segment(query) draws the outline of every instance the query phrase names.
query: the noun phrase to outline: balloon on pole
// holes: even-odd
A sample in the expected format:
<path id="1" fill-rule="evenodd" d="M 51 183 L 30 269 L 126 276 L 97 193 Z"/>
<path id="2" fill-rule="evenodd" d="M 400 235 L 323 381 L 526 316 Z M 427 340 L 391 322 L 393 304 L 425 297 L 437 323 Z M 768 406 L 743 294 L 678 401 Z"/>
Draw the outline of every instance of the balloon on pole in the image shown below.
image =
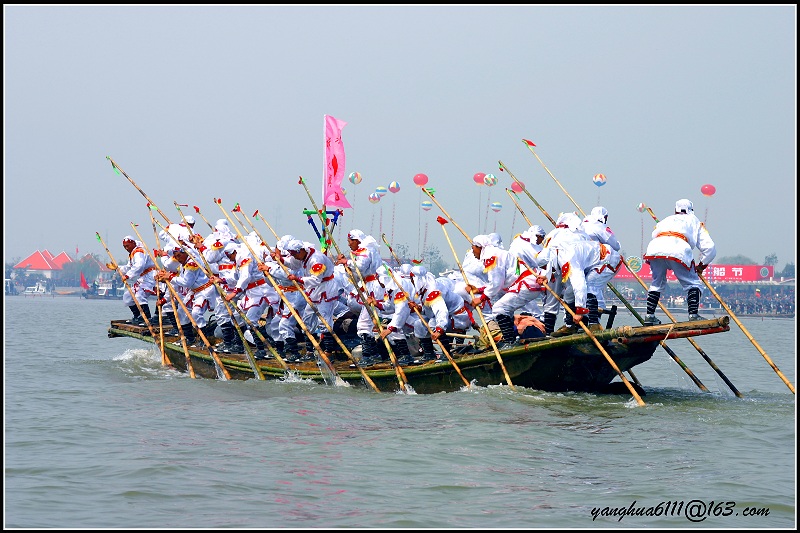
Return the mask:
<path id="1" fill-rule="evenodd" d="M 607 180 L 605 175 L 603 174 L 596 174 L 592 179 L 594 183 L 597 187 L 601 187 L 605 185 Z"/>
<path id="2" fill-rule="evenodd" d="M 487 174 L 479 172 L 475 174 L 474 174 L 473 178 L 474 182 L 478 185 L 483 185 L 484 183 L 484 178 Z"/>
<path id="3" fill-rule="evenodd" d="M 496 176 L 493 174 L 486 174 L 483 179 L 484 184 L 487 186 L 491 187 L 497 184 L 498 180 Z"/>
<path id="4" fill-rule="evenodd" d="M 416 186 L 421 187 L 427 184 L 428 182 L 428 177 L 427 175 L 423 173 L 418 173 L 420 174 L 416 174 L 413 178 L 413 181 Z"/>
<path id="5" fill-rule="evenodd" d="M 381 197 L 387 194 L 388 193 L 388 189 L 386 187 L 382 186 L 377 186 L 374 193 Z"/>
<path id="6" fill-rule="evenodd" d="M 351 172 L 348 178 L 351 183 L 355 185 L 355 184 L 359 184 L 362 180 L 362 178 L 359 172 Z"/>
<path id="7" fill-rule="evenodd" d="M 420 206 L 423 210 L 428 211 L 433 208 L 433 203 L 428 200 L 424 200 L 426 201 L 422 201 Z"/>
<path id="8" fill-rule="evenodd" d="M 525 187 L 524 183 L 515 181 L 511 186 L 512 191 L 516 193 L 522 193 L 525 188 Z"/>
<path id="9" fill-rule="evenodd" d="M 502 208 L 503 207 L 501 203 L 499 202 L 492 202 L 490 205 L 491 209 L 495 212 L 499 212 Z"/>
<path id="10" fill-rule="evenodd" d="M 643 213 L 646 209 L 647 208 L 646 204 L 642 203 L 639 203 L 637 206 L 637 210 L 641 213 Z"/>
<path id="11" fill-rule="evenodd" d="M 379 202 L 381 198 L 381 196 L 377 193 L 371 193 L 369 196 L 369 201 L 374 204 Z"/>
<path id="12" fill-rule="evenodd" d="M 388 190 L 392 193 L 396 193 L 400 190 L 400 186 L 398 182 L 396 181 L 392 181 L 389 185 Z"/>
<path id="13" fill-rule="evenodd" d="M 709 197 L 714 195 L 716 191 L 716 187 L 710 184 L 706 184 L 701 187 L 701 193 L 705 196 Z"/>

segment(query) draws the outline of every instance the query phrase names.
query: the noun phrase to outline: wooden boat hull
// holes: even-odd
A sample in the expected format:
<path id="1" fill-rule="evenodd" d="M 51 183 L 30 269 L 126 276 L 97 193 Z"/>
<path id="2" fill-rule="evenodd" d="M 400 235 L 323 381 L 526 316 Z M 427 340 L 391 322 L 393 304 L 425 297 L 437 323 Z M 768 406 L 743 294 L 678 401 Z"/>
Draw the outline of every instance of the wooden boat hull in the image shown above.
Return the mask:
<path id="1" fill-rule="evenodd" d="M 569 391 L 604 392 L 618 374 L 585 332 L 562 337 L 538 339 L 504 349 L 500 353 L 504 366 L 514 386 L 557 392 Z M 624 326 L 594 333 L 596 337 L 620 370 L 624 372 L 650 359 L 660 341 L 729 331 L 729 316 L 724 316 L 708 320 L 642 327 Z M 414 392 L 425 394 L 459 391 L 465 384 L 451 363 L 446 361 L 401 367 Z M 491 351 L 471 354 L 452 354 L 461 372 L 467 380 L 481 386 L 506 384 L 505 375 L 496 354 Z M 364 369 L 381 393 L 400 391 L 399 379 L 392 366 L 388 363 Z M 217 353 L 233 380 L 258 379 L 246 355 Z M 196 376 L 211 379 L 218 378 L 214 359 L 207 349 L 191 348 L 188 353 Z M 108 337 L 131 337 L 150 343 L 155 341 L 146 328 L 130 325 L 121 320 L 111 322 Z M 323 365 L 324 373 L 315 362 L 294 364 L 287 363 L 288 369 L 300 377 L 322 383 L 330 382 L 330 371 Z M 165 337 L 164 350 L 170 365 L 183 372 L 188 372 L 187 356 L 176 337 Z M 337 373 L 343 380 L 358 388 L 367 386 L 359 370 L 350 367 L 348 362 L 334 362 Z M 256 361 L 265 379 L 282 379 L 288 371 L 275 359 Z M 211 343 L 219 343 L 219 339 L 211 338 Z"/>

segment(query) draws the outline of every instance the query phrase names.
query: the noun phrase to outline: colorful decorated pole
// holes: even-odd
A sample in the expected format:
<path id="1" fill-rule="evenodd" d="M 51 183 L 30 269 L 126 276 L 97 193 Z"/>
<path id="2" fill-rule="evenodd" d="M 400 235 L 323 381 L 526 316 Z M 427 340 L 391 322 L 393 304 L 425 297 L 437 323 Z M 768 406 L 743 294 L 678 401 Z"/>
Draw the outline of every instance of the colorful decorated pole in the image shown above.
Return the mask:
<path id="1" fill-rule="evenodd" d="M 357 278 L 348 264 L 344 264 L 345 269 L 363 304 L 365 305 L 376 328 L 379 333 L 383 332 L 383 327 L 379 317 L 373 305 L 368 302 L 370 298 L 363 289 L 366 285 L 360 270 L 356 269 L 358 276 Z M 405 393 L 413 392 L 401 367 L 398 363 L 395 355 L 388 340 L 385 337 L 383 340 L 398 379 L 400 390 Z M 301 175 L 298 183 L 302 185 L 313 206 L 316 208 L 316 204 L 308 189 Z M 325 227 L 329 239 L 336 250 L 339 256 L 343 256 L 336 242 Z"/>
<path id="2" fill-rule="evenodd" d="M 333 328 L 317 308 L 303 288 L 297 281 L 291 280 L 294 286 L 300 294 L 302 294 L 306 302 L 312 309 L 335 340 L 343 351 L 356 366 L 364 379 L 376 392 L 380 392 L 376 385 L 371 379 L 357 363 L 354 358 L 351 352 L 336 333 Z M 272 249 L 250 221 L 245 218 L 249 225 L 256 233 L 265 245 L 269 252 L 287 275 L 291 273 L 279 256 L 277 249 Z M 280 238 L 269 223 L 259 214 L 257 209 L 253 216 L 254 218 L 258 216 L 266 225 L 276 239 Z"/>

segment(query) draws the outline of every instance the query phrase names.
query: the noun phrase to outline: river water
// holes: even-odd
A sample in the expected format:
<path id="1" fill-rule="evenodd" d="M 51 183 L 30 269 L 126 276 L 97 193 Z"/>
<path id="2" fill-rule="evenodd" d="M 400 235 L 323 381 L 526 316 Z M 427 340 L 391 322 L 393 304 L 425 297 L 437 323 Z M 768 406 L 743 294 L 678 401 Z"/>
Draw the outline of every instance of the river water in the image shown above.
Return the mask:
<path id="1" fill-rule="evenodd" d="M 670 341 L 670 346 L 711 392 L 701 392 L 662 349 L 634 371 L 646 391 L 642 408 L 628 395 L 559 394 L 499 386 L 432 395 L 394 394 L 296 381 L 277 382 L 196 380 L 162 366 L 154 346 L 129 338 L 106 338 L 109 320 L 130 317 L 121 301 L 85 300 L 73 297 L 41 298 L 6 297 L 4 308 L 4 446 L 5 474 L 4 525 L 9 528 L 765 528 L 796 528 L 796 400 L 791 391 L 733 321 L 729 332 L 694 339 L 744 397 L 739 399 L 687 340 Z M 797 333 L 795 319 L 740 319 L 789 382 L 795 387 Z M 634 324 L 627 312 L 618 315 L 615 325 Z"/>

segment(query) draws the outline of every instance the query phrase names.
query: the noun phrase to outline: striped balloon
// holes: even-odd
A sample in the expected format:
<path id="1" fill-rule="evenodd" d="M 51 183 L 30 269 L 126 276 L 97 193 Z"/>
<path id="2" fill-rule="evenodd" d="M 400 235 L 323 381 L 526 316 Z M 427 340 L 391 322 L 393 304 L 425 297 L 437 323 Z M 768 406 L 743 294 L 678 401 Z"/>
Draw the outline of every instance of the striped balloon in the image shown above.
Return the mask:
<path id="1" fill-rule="evenodd" d="M 593 177 L 593 181 L 596 186 L 600 187 L 606 184 L 606 176 L 603 174 L 597 174 Z"/>
<path id="2" fill-rule="evenodd" d="M 371 193 L 369 196 L 369 201 L 374 204 L 374 203 L 378 203 L 380 201 L 381 197 L 378 193 Z"/>
<path id="3" fill-rule="evenodd" d="M 421 202 L 421 208 L 426 211 L 428 211 L 433 207 L 433 203 L 431 201 L 427 200 Z"/>
<path id="4" fill-rule="evenodd" d="M 394 181 L 390 183 L 388 188 L 390 192 L 395 193 L 397 193 L 400 189 L 400 184 L 396 181 Z"/>
<path id="5" fill-rule="evenodd" d="M 351 172 L 349 175 L 349 181 L 353 184 L 357 184 L 361 182 L 362 178 L 359 172 Z"/>
<path id="6" fill-rule="evenodd" d="M 493 186 L 497 184 L 498 180 L 496 176 L 492 174 L 486 174 L 483 179 L 485 185 L 489 186 L 489 187 Z"/>
<path id="7" fill-rule="evenodd" d="M 388 193 L 388 189 L 387 188 L 382 186 L 378 186 L 375 190 L 375 193 L 381 197 Z"/>

